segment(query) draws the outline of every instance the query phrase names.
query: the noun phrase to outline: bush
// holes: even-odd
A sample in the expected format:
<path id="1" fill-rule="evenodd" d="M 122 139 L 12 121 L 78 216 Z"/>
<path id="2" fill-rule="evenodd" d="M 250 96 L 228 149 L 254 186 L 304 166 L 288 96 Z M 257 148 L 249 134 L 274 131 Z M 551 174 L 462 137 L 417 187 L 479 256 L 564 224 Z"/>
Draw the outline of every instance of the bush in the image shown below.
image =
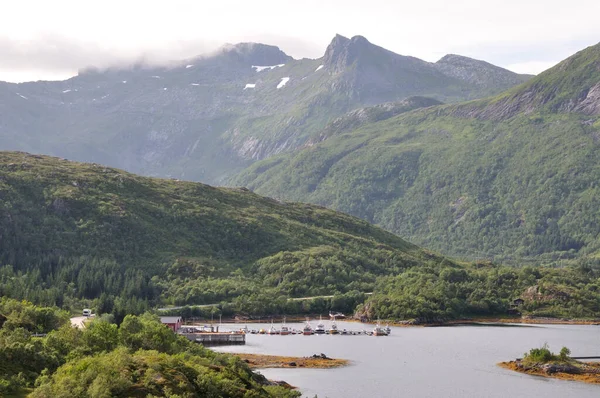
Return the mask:
<path id="1" fill-rule="evenodd" d="M 559 354 L 560 359 L 564 361 L 568 361 L 570 358 L 571 350 L 566 347 L 562 347 L 562 348 Z"/>
<path id="2" fill-rule="evenodd" d="M 556 357 L 550 350 L 546 342 L 541 348 L 534 348 L 524 355 L 524 359 L 530 362 L 540 362 L 545 363 L 556 359 Z"/>

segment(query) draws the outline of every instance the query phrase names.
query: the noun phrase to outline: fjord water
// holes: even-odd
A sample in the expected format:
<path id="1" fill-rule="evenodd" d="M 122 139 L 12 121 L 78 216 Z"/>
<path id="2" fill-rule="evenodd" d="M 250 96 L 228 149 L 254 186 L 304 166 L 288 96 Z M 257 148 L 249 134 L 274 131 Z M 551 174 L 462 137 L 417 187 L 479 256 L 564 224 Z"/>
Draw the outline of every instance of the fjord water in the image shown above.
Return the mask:
<path id="1" fill-rule="evenodd" d="M 600 355 L 600 326 L 542 325 L 514 325 L 506 326 L 485 325 L 479 326 L 425 327 L 393 327 L 391 335 L 386 337 L 336 335 L 290 336 L 247 335 L 246 346 L 219 347 L 219 351 L 301 356 L 324 353 L 330 357 L 352 360 L 351 366 L 335 369 L 265 369 L 259 371 L 271 380 L 283 380 L 300 388 L 304 397 L 353 398 L 373 396 L 384 397 L 513 397 L 527 397 L 596 398 L 600 396 L 600 386 L 526 375 L 500 368 L 495 364 L 520 357 L 531 348 L 540 346 L 546 342 L 556 353 L 563 346 L 570 347 L 573 356 Z M 339 329 L 370 330 L 374 326 L 338 321 Z M 250 329 L 266 328 L 267 325 L 249 325 Z M 302 329 L 302 324 L 289 324 L 296 329 Z"/>

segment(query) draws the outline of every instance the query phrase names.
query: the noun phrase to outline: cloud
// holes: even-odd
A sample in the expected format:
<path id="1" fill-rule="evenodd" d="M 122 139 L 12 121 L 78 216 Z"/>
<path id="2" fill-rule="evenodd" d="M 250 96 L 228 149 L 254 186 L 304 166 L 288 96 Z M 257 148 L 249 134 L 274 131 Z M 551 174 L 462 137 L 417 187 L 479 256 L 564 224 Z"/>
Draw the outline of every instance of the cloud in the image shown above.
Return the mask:
<path id="1" fill-rule="evenodd" d="M 130 65 L 141 61 L 147 64 L 154 65 L 164 64 L 168 62 L 190 58 L 209 52 L 217 48 L 219 44 L 215 42 L 200 41 L 196 40 L 184 41 L 180 40 L 163 47 L 150 46 L 146 48 L 140 48 L 136 51 L 130 51 L 121 48 L 104 46 L 98 43 L 81 41 L 59 36 L 46 35 L 27 40 L 15 40 L 0 36 L 0 58 L 2 62 L 0 66 L 0 78 L 13 81 L 23 81 L 34 76 L 46 79 L 62 78 L 76 74 L 78 70 L 91 66 L 102 69 L 108 67 Z"/>
<path id="2" fill-rule="evenodd" d="M 296 58 L 321 56 L 328 42 L 338 33 L 348 36 L 363 35 L 372 42 L 397 53 L 434 61 L 451 52 L 485 60 L 500 66 L 548 62 L 564 58 L 600 39 L 600 24 L 596 23 L 600 10 L 600 2 L 596 0 L 576 0 L 566 3 L 560 0 L 508 0 L 492 2 L 477 0 L 430 0 L 423 2 L 395 2 L 388 0 L 303 0 L 301 6 L 290 9 L 283 6 L 280 0 L 222 0 L 216 1 L 180 0 L 89 0 L 22 0 L 4 2 L 0 18 L 0 79 L 31 71 L 41 71 L 49 75 L 72 73 L 87 66 L 106 67 L 143 59 L 152 62 L 189 58 L 215 49 L 223 44 L 252 41 L 275 45 Z"/>
<path id="3" fill-rule="evenodd" d="M 163 65 L 212 53 L 224 44 L 215 40 L 178 40 L 160 45 L 153 44 L 132 50 L 113 46 L 111 47 L 92 42 L 86 42 L 55 35 L 44 35 L 33 39 L 16 40 L 0 36 L 0 80 L 18 82 L 42 79 L 47 80 L 61 80 L 76 75 L 78 70 L 92 67 L 100 69 L 131 65 L 135 63 L 143 63 L 149 65 Z M 246 36 L 243 41 L 271 44 L 277 41 L 285 52 L 298 58 L 307 56 L 316 58 L 322 56 L 324 48 L 319 49 L 314 43 L 300 39 L 267 34 Z"/>

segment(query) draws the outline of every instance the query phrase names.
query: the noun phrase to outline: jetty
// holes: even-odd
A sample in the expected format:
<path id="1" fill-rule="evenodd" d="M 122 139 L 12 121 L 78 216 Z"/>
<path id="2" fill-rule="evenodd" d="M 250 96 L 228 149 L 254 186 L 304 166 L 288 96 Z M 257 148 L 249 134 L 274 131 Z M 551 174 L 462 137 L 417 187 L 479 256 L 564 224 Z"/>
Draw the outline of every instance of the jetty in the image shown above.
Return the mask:
<path id="1" fill-rule="evenodd" d="M 192 341 L 203 344 L 205 346 L 233 345 L 245 345 L 245 334 L 241 333 L 218 333 L 203 332 L 199 333 L 179 333 Z"/>

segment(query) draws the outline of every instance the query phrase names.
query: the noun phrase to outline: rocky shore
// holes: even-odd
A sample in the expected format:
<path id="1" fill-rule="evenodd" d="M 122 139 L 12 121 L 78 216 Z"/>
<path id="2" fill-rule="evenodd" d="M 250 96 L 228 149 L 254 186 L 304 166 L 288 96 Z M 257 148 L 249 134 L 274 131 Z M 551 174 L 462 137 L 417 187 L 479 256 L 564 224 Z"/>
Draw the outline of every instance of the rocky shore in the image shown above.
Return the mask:
<path id="1" fill-rule="evenodd" d="M 600 384 L 600 362 L 583 362 L 572 360 L 566 363 L 528 363 L 521 360 L 505 362 L 497 364 L 504 368 L 526 374 L 547 377 L 584 382 L 595 384 Z"/>
<path id="2" fill-rule="evenodd" d="M 280 356 L 257 354 L 236 353 L 232 354 L 238 356 L 249 365 L 252 369 L 269 368 L 319 368 L 324 369 L 331 368 L 335 368 L 348 365 L 350 361 L 343 359 L 336 359 L 327 357 L 325 354 L 317 354 L 307 357 L 296 357 Z"/>

